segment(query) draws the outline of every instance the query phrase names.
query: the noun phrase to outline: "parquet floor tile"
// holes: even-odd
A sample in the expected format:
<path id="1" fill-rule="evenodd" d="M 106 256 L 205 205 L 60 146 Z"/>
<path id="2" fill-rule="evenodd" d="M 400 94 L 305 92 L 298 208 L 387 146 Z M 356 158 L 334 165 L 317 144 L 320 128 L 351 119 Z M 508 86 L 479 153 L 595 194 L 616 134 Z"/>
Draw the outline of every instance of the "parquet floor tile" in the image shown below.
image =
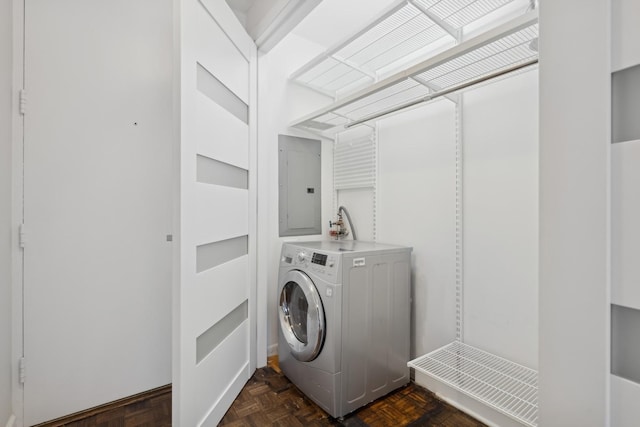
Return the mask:
<path id="1" fill-rule="evenodd" d="M 484 427 L 485 425 L 435 397 L 434 394 L 419 386 L 412 383 L 340 419 L 333 419 L 297 389 L 279 370 L 276 362 L 270 361 L 268 366 L 257 371 L 245 386 L 219 425 L 226 427 L 258 427 L 262 426 L 303 427 L 341 426 L 350 427 L 398 427 L 402 426 L 419 427 L 423 426 L 444 427 Z"/>
<path id="2" fill-rule="evenodd" d="M 414 384 L 401 388 L 341 419 L 333 419 L 319 407 L 298 390 L 282 373 L 277 366 L 277 359 L 270 358 L 268 366 L 257 370 L 247 383 L 222 420 L 220 425 L 226 427 L 318 427 L 333 426 L 356 427 L 399 427 L 403 426 L 416 427 L 487 427 L 481 423 L 442 401 L 436 398 L 434 394 Z M 106 410 L 102 409 L 96 410 L 82 418 L 76 416 L 72 422 L 52 422 L 43 424 L 38 427 L 164 427 L 171 426 L 171 391 L 169 386 L 162 390 L 158 390 L 150 397 L 144 398 Z"/>
<path id="3" fill-rule="evenodd" d="M 110 405 L 108 406 L 115 406 L 108 409 L 96 409 L 82 418 L 76 416 L 74 421 L 70 421 L 66 422 L 62 420 L 43 423 L 38 427 L 166 427 L 171 426 L 171 391 L 169 386 L 165 390 L 157 391 L 153 396 L 135 401 L 122 406 Z"/>

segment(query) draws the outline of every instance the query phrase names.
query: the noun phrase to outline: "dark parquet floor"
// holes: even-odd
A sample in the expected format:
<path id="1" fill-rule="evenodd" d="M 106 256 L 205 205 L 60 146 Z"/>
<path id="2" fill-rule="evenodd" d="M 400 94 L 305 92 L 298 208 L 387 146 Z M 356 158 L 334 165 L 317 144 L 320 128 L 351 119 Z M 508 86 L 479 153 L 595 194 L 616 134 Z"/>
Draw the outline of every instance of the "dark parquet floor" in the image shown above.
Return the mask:
<path id="1" fill-rule="evenodd" d="M 172 403 L 170 387 L 165 387 L 145 397 L 140 396 L 140 398 L 124 405 L 114 402 L 96 410 L 81 414 L 76 417 L 68 417 L 64 420 L 53 421 L 42 424 L 36 427 L 170 427 L 172 420 Z"/>
<path id="2" fill-rule="evenodd" d="M 423 388 L 412 383 L 374 402 L 347 416 L 342 420 L 332 418 L 304 395 L 278 370 L 277 365 L 270 361 L 269 366 L 256 371 L 223 419 L 220 425 L 228 427 L 248 427 L 271 426 L 291 427 L 342 426 L 352 427 L 361 426 L 382 427 L 417 426 L 450 427 L 479 427 L 486 426 L 439 399 L 432 393 Z"/>
<path id="3" fill-rule="evenodd" d="M 486 426 L 444 402 L 436 398 L 434 394 L 412 383 L 364 407 L 340 420 L 332 418 L 304 395 L 279 371 L 276 358 L 270 358 L 269 366 L 257 370 L 245 386 L 219 425 L 227 427 L 256 427 L 269 426 L 292 427 L 302 426 L 306 427 L 335 426 L 360 427 L 365 426 L 377 427 L 422 426 L 445 427 L 486 427 Z M 122 405 L 113 404 L 110 408 L 104 408 L 74 418 L 46 423 L 38 427 L 163 427 L 171 425 L 171 387 L 156 390 L 151 396 Z"/>

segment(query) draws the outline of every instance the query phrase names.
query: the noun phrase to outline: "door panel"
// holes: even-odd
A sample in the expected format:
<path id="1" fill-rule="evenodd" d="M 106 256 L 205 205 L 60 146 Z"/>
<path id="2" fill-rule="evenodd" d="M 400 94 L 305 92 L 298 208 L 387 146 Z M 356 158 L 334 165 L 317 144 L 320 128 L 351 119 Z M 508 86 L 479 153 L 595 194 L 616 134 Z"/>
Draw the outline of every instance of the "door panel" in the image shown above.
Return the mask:
<path id="1" fill-rule="evenodd" d="M 247 56 L 251 54 L 248 49 L 243 52 L 236 45 L 241 46 L 241 43 L 235 43 L 224 31 L 219 24 L 224 17 L 220 12 L 225 5 L 217 6 L 194 0 L 194 11 L 195 21 L 189 25 L 194 32 L 194 47 L 197 54 L 196 61 L 218 79 L 237 96 L 249 105 L 249 62 Z"/>
<path id="2" fill-rule="evenodd" d="M 171 58 L 171 2 L 151 0 L 25 0 L 25 87 L 29 101 L 25 117 L 24 224 L 29 237 L 24 252 L 24 351 L 27 367 L 24 395 L 25 425 L 31 425 L 171 383 L 171 245 L 165 237 L 171 232 L 171 129 L 172 107 Z"/>
<path id="3" fill-rule="evenodd" d="M 229 164 L 248 169 L 249 151 L 247 124 L 236 118 L 232 118 L 221 106 L 202 94 L 196 95 L 197 132 L 198 150 L 202 155 L 222 161 Z M 216 141 L 215 145 L 210 143 Z"/>
<path id="4" fill-rule="evenodd" d="M 249 218 L 248 205 L 248 190 L 209 184 L 197 183 L 194 195 L 196 200 L 195 221 L 194 226 L 199 230 L 196 239 L 196 244 L 201 245 L 248 234 L 248 222 Z"/>
<path id="5" fill-rule="evenodd" d="M 198 274 L 197 281 L 198 292 L 202 298 L 190 308 L 193 315 L 193 323 L 198 331 L 203 331 L 220 320 L 228 311 L 229 307 L 236 307 L 248 298 L 244 287 L 237 284 L 248 283 L 248 256 L 244 256 L 202 273 Z M 222 292 L 225 296 L 224 300 L 219 297 Z"/>
<path id="6" fill-rule="evenodd" d="M 254 169 L 255 157 L 254 116 L 248 113 L 255 100 L 255 47 L 224 1 L 176 0 L 179 7 L 179 30 L 180 156 L 179 173 L 180 211 L 180 256 L 176 263 L 179 275 L 174 286 L 174 339 L 173 380 L 174 387 L 173 424 L 183 426 L 213 426 L 219 422 L 255 368 L 252 358 L 255 332 L 254 305 L 255 285 L 255 244 L 256 202 Z M 221 168 L 248 180 L 248 188 L 225 179 L 197 179 L 205 174 L 198 170 L 198 155 L 201 159 L 200 167 L 207 167 L 202 160 L 202 156 L 227 165 L 207 163 L 212 168 Z M 211 170 L 211 176 L 219 173 Z"/>

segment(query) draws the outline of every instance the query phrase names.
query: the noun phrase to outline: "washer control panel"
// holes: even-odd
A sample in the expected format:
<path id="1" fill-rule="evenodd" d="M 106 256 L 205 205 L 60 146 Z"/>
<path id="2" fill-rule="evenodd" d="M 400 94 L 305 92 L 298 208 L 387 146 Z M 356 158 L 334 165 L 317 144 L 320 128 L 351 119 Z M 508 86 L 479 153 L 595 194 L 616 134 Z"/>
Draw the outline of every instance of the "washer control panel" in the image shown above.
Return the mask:
<path id="1" fill-rule="evenodd" d="M 327 261 L 328 255 L 326 254 L 318 253 L 314 252 L 311 258 L 311 262 L 312 264 L 316 264 L 321 266 L 325 266 L 327 265 Z"/>
<path id="2" fill-rule="evenodd" d="M 283 250 L 280 264 L 284 266 L 289 265 L 293 267 L 297 267 L 320 275 L 335 279 L 337 277 L 338 263 L 338 255 L 305 249 L 289 247 Z"/>

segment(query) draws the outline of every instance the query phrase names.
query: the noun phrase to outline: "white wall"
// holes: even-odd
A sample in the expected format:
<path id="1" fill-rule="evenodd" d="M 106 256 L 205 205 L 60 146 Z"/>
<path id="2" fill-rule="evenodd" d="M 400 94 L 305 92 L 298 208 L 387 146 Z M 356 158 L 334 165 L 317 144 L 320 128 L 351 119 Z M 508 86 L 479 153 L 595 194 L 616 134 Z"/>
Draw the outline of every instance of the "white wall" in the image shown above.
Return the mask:
<path id="1" fill-rule="evenodd" d="M 365 241 L 374 241 L 374 223 L 375 191 L 371 188 L 364 189 L 344 189 L 337 191 L 336 200 L 336 208 L 333 214 L 333 219 L 337 218 L 337 208 L 343 206 L 348 212 L 353 224 L 349 224 L 348 218 L 343 214 L 343 220 L 351 234 L 345 238 L 349 240 L 353 239 L 352 225 L 355 230 L 357 239 Z"/>
<path id="2" fill-rule="evenodd" d="M 267 343 L 270 355 L 277 351 L 277 285 L 280 250 L 283 241 L 300 240 L 318 240 L 321 236 L 305 236 L 283 239 L 279 238 L 278 177 L 278 133 L 310 138 L 317 138 L 313 135 L 301 132 L 288 127 L 289 123 L 305 112 L 315 110 L 331 101 L 327 97 L 309 91 L 287 80 L 290 74 L 323 51 L 322 47 L 297 36 L 291 34 L 268 53 L 258 57 L 258 96 L 260 108 L 258 112 L 258 156 L 264 166 L 258 172 L 259 231 L 262 242 L 259 254 L 258 288 L 267 288 Z M 332 186 L 332 141 L 323 140 L 321 156 L 322 160 L 322 218 L 323 236 L 328 232 L 328 224 L 332 208 L 331 190 Z"/>
<path id="3" fill-rule="evenodd" d="M 532 71 L 491 83 L 465 92 L 462 105 L 463 164 L 464 342 L 533 368 L 537 367 L 538 293 L 537 282 L 538 257 L 537 208 L 538 195 L 537 72 Z M 379 170 L 377 224 L 378 241 L 413 246 L 413 355 L 421 355 L 455 339 L 455 109 L 451 102 L 443 100 L 379 121 Z"/>
<path id="4" fill-rule="evenodd" d="M 260 257 L 258 271 L 267 274 L 259 274 L 258 287 L 267 286 L 268 344 L 271 355 L 276 351 L 278 337 L 277 333 L 276 300 L 280 248 L 284 239 L 278 238 L 278 226 L 277 133 L 313 138 L 315 136 L 287 127 L 290 122 L 331 103 L 332 99 L 288 81 L 288 76 L 331 46 L 341 41 L 392 4 L 391 0 L 324 0 L 302 20 L 298 26 L 273 49 L 259 57 L 259 157 L 264 160 L 266 165 L 259 173 L 259 211 L 267 214 L 260 214 L 259 221 L 260 236 L 264 243 L 260 249 L 265 256 Z M 329 220 L 335 219 L 332 176 L 333 141 L 324 139 L 322 150 L 322 212 L 323 236 L 304 236 L 285 240 L 316 240 L 327 237 Z"/>
<path id="5" fill-rule="evenodd" d="M 567 0 L 544 2 L 540 8 L 540 110 L 540 276 L 539 311 L 540 317 L 539 340 L 539 423 L 543 426 L 603 426 L 608 425 L 610 320 L 609 212 L 610 156 L 610 116 L 611 4 L 610 0 L 594 1 Z"/>
<path id="6" fill-rule="evenodd" d="M 465 333 L 472 344 L 534 368 L 537 363 L 537 77 L 535 70 L 466 92 L 464 102 L 465 174 L 465 228 L 465 240 L 466 320 Z M 453 341 L 456 335 L 455 267 L 455 161 L 456 121 L 454 104 L 446 99 L 378 120 L 378 191 L 375 195 L 369 190 L 341 190 L 335 203 L 346 206 L 355 222 L 359 239 L 372 239 L 374 222 L 371 213 L 374 197 L 377 208 L 375 223 L 377 241 L 413 246 L 412 355 L 420 355 Z M 260 142 L 271 159 L 269 224 L 272 229 L 268 253 L 269 308 L 269 344 L 277 343 L 275 308 L 278 257 L 281 241 L 277 236 L 277 148 L 276 137 L 291 119 L 298 118 L 313 110 L 312 104 L 329 103 L 310 90 L 285 84 L 282 79 L 307 61 L 302 56 L 305 43 L 294 35 L 260 61 L 261 93 Z M 319 42 L 326 36 L 330 45 L 338 40 L 331 34 L 315 20 L 327 22 L 330 10 L 342 10 L 332 0 L 324 0 L 294 32 Z M 336 213 L 325 209 L 335 202 L 323 181 L 324 226 Z M 323 172 L 326 183 L 332 175 L 331 159 L 323 155 Z M 338 32 L 345 32 L 344 25 L 339 25 Z M 344 19 L 340 12 L 335 20 Z"/>
<path id="7" fill-rule="evenodd" d="M 11 276 L 11 176 L 11 112 L 12 92 L 11 88 L 12 80 L 12 10 L 10 1 L 2 1 L 0 5 L 0 425 L 4 425 L 11 413 Z"/>
<path id="8" fill-rule="evenodd" d="M 9 58 L 5 49 L 7 43 L 12 43 L 10 38 L 12 10 L 7 10 L 10 3 L 19 4 L 20 2 L 0 2 L 0 426 L 6 422 L 9 398 L 5 399 L 8 396 L 8 378 L 11 371 L 9 371 L 8 360 L 15 361 L 15 354 L 9 359 L 10 343 L 6 337 L 5 330 L 11 323 L 10 298 L 8 297 L 10 282 L 8 258 L 6 250 L 10 240 L 8 234 L 10 224 L 7 218 L 11 201 L 7 192 L 9 183 L 6 179 L 11 171 L 8 132 L 10 129 L 7 111 L 4 104 L 10 102 L 9 77 L 11 74 Z M 147 372 L 155 378 L 152 385 L 145 388 L 150 388 L 170 382 L 170 278 L 168 270 L 164 270 L 164 266 L 170 265 L 164 262 L 163 271 L 167 271 L 166 280 L 163 283 L 154 283 L 150 289 L 154 297 L 145 301 L 152 301 L 148 306 L 140 306 L 132 318 L 125 319 L 124 316 L 114 323 L 112 318 L 108 325 L 112 328 L 121 321 L 128 324 L 127 328 L 120 328 L 116 335 L 109 335 L 109 327 L 104 328 L 105 323 L 80 324 L 81 329 L 87 326 L 95 326 L 97 328 L 93 330 L 97 336 L 103 335 L 118 338 L 136 345 L 127 346 L 133 348 L 139 346 L 145 347 L 149 354 L 141 354 L 145 359 L 144 365 L 146 368 L 141 370 L 139 366 L 133 366 L 131 363 L 118 363 L 117 367 L 123 370 Z M 160 27 L 163 34 L 152 33 L 150 36 L 158 49 L 151 49 L 143 53 L 169 59 L 161 62 L 160 64 L 145 60 L 151 57 L 143 55 L 139 57 L 143 65 L 140 68 L 122 67 L 128 71 L 124 73 L 129 77 L 129 83 L 146 91 L 143 102 L 150 102 L 154 108 L 143 110 L 142 116 L 157 107 L 167 114 L 156 115 L 152 118 L 164 124 L 164 126 L 150 126 L 151 133 L 142 133 L 145 137 L 140 137 L 146 141 L 152 141 L 157 149 L 159 143 L 171 142 L 171 26 L 170 26 L 171 2 L 165 2 L 164 7 L 157 9 L 153 16 L 160 19 L 150 19 L 149 24 L 140 26 L 140 19 L 130 25 L 133 37 L 130 37 L 131 42 L 144 42 L 144 38 L 139 38 L 142 31 L 153 31 L 150 28 L 156 29 Z M 131 328 L 138 318 L 147 318 L 147 324 L 151 323 L 150 329 Z M 135 375 L 124 376 L 124 381 L 115 381 L 116 384 L 113 388 L 130 386 L 136 381 L 130 378 Z M 109 357 L 114 361 L 123 354 L 122 346 L 111 345 L 113 353 Z M 21 393 L 14 393 L 15 405 L 14 410 L 17 414 L 21 409 Z M 93 396 L 112 387 L 102 387 L 99 383 L 92 394 Z M 132 180 L 140 177 L 138 168 L 133 168 Z M 78 80 L 83 80 L 80 84 L 86 83 L 84 80 L 91 81 L 92 75 L 89 74 Z M 145 66 L 150 66 L 150 73 L 136 74 L 137 71 L 146 70 Z M 130 394 L 145 390 L 143 385 L 140 390 L 134 384 L 131 388 L 135 388 Z M 66 358 L 70 365 L 78 366 L 77 360 Z M 170 160 L 163 156 L 162 158 L 169 167 L 163 170 L 170 171 Z M 136 16 L 134 13 L 141 9 L 133 8 L 127 17 Z M 16 343 L 14 354 L 22 349 L 20 343 Z M 10 229 L 15 233 L 17 220 L 15 220 Z M 150 17 L 148 9 L 139 16 Z M 106 309 L 109 305 L 104 302 L 98 309 Z M 139 86 L 139 76 L 147 85 Z M 48 358 L 48 353 L 34 352 L 43 355 L 43 359 Z M 164 89 L 159 89 L 155 84 L 165 84 Z M 159 352 L 153 349 L 157 343 L 161 349 Z M 166 284 L 165 289 L 159 291 L 157 287 Z M 14 310 L 17 311 L 21 305 L 15 303 Z M 166 206 L 168 210 L 171 206 L 168 197 Z M 162 176 L 156 182 L 161 182 L 166 177 Z M 14 294 L 14 303 L 20 296 Z M 119 293 L 122 295 L 126 294 L 131 297 L 130 292 Z M 14 206 L 13 209 L 18 210 L 22 207 Z M 124 61 L 129 67 L 131 62 Z M 134 109 L 140 105 L 135 103 Z M 164 232 L 160 236 L 164 240 Z M 104 370 L 99 368 L 96 373 Z M 167 232 L 170 232 L 167 222 Z M 79 360 L 84 360 L 81 354 Z M 128 361 L 131 362 L 132 358 L 129 356 Z M 113 164 L 108 164 L 111 169 Z M 119 394 L 117 397 L 125 397 Z"/>
<path id="9" fill-rule="evenodd" d="M 379 135 L 379 163 L 377 240 L 386 243 L 405 245 L 413 247 L 412 262 L 412 356 L 421 355 L 455 340 L 455 198 L 456 193 L 455 166 L 455 106 L 445 99 L 378 121 Z"/>
<path id="10" fill-rule="evenodd" d="M 463 154 L 464 316 L 464 339 L 466 343 L 535 369 L 538 363 L 538 170 L 538 71 L 529 71 L 465 92 L 463 104 Z"/>
<path id="11" fill-rule="evenodd" d="M 465 339 L 469 343 L 533 368 L 537 367 L 537 266 L 537 179 L 537 71 L 525 73 L 465 92 L 463 104 L 464 165 L 464 219 Z M 357 228 L 359 239 L 372 239 L 374 225 L 371 212 L 375 196 L 376 210 L 375 226 L 377 241 L 413 246 L 412 356 L 420 355 L 453 341 L 456 336 L 456 309 L 455 206 L 456 188 L 455 161 L 456 121 L 454 104 L 446 99 L 378 120 L 378 172 L 377 195 L 369 190 L 340 190 L 336 202 L 348 208 Z M 275 294 L 277 257 L 280 241 L 275 239 L 272 248 L 271 295 Z M 330 174 L 329 160 L 325 156 L 323 174 Z M 270 327 L 271 343 L 276 341 L 275 324 Z M 290 102 L 298 108 L 300 98 L 291 98 Z M 275 312 L 275 299 L 269 313 Z M 275 216 L 271 224 L 278 225 Z M 277 190 L 277 181 L 271 187 Z"/>

